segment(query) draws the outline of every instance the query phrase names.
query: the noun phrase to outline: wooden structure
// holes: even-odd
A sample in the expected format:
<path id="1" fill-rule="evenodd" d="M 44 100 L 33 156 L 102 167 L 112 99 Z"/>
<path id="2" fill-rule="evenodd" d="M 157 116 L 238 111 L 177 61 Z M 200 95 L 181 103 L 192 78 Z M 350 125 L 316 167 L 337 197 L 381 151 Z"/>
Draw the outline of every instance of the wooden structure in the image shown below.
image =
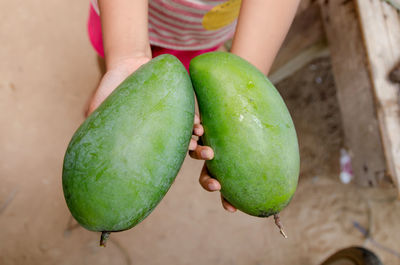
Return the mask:
<path id="1" fill-rule="evenodd" d="M 356 183 L 365 186 L 375 186 L 382 182 L 385 176 L 390 176 L 399 191 L 400 182 L 400 85 L 390 81 L 388 76 L 390 72 L 400 60 L 400 15 L 395 6 L 384 0 L 326 0 L 314 1 L 308 0 L 302 2 L 301 9 L 297 16 L 273 67 L 270 77 L 273 82 L 280 81 L 309 62 L 316 57 L 330 55 L 340 108 L 342 113 L 342 117 L 346 146 L 349 150 L 352 157 L 352 164 Z"/>

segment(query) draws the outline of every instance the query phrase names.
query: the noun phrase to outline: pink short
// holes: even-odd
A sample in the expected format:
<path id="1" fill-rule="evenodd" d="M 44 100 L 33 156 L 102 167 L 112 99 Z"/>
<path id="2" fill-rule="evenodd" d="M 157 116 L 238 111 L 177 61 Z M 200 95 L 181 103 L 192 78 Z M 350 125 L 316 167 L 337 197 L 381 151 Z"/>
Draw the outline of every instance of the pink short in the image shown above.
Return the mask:
<path id="1" fill-rule="evenodd" d="M 100 16 L 96 12 L 92 6 L 90 6 L 90 9 L 88 23 L 88 32 L 91 43 L 94 48 L 101 57 L 104 57 L 104 52 L 102 36 Z M 164 54 L 171 54 L 177 57 L 182 62 L 184 66 L 188 69 L 191 59 L 201 54 L 208 52 L 214 51 L 218 49 L 220 45 L 208 49 L 200 50 L 188 50 L 190 51 L 175 50 L 151 45 L 152 53 L 153 58 L 159 55 Z"/>

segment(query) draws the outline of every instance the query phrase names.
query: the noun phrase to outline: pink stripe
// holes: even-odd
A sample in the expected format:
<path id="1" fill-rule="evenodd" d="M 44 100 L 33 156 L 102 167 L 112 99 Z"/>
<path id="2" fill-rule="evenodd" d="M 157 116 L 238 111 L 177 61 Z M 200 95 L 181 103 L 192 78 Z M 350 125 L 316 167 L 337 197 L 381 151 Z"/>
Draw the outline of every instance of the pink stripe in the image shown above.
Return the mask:
<path id="1" fill-rule="evenodd" d="M 182 17 L 176 16 L 171 15 L 163 12 L 163 10 L 157 7 L 153 6 L 152 6 L 151 10 L 156 12 L 157 13 L 163 16 L 167 17 L 185 24 L 197 24 L 201 23 L 203 17 L 201 14 L 198 18 L 198 22 L 196 21 L 190 21 L 182 19 Z"/>
<path id="2" fill-rule="evenodd" d="M 183 16 L 192 17 L 202 18 L 204 16 L 201 14 L 199 14 L 177 8 L 171 5 L 169 5 L 163 2 L 159 2 L 158 4 L 162 7 L 158 7 L 160 6 L 156 5 L 151 1 L 149 1 L 149 6 L 152 8 L 161 10 L 159 8 L 163 7 L 164 8 L 175 13 L 179 16 Z"/>
<path id="3" fill-rule="evenodd" d="M 161 18 L 156 16 L 150 12 L 149 13 L 149 18 L 150 18 L 159 22 L 160 23 L 165 24 L 167 26 L 180 30 L 185 31 L 189 30 L 194 31 L 200 31 L 198 32 L 204 31 L 204 29 L 198 28 L 183 27 L 175 24 L 173 24 Z M 178 34 L 181 34 L 177 32 L 175 32 Z"/>
<path id="4" fill-rule="evenodd" d="M 166 25 L 155 24 L 153 20 L 153 24 L 152 27 L 156 29 L 158 28 L 159 29 L 173 34 L 179 36 L 185 36 L 189 34 L 187 29 L 177 26 L 167 22 L 165 22 Z M 201 36 L 212 37 L 219 35 L 219 34 L 224 31 L 218 31 L 206 32 L 205 30 L 201 29 L 195 29 L 194 32 L 191 32 L 192 34 L 201 33 Z M 179 32 L 174 29 L 180 29 L 184 32 Z M 156 20 L 157 20 L 157 18 L 153 19 Z"/>
<path id="5" fill-rule="evenodd" d="M 196 28 L 186 27 L 180 26 L 167 21 L 167 20 L 163 18 L 163 15 L 158 14 L 157 11 L 153 10 L 149 10 L 149 16 L 151 16 L 151 17 L 159 20 L 166 24 L 172 25 L 180 28 L 184 30 L 187 29 L 199 30 L 201 28 Z M 201 26 L 203 25 L 201 23 L 186 21 L 184 22 L 180 22 L 183 23 L 186 25 L 190 25 Z M 174 18 L 171 19 L 175 20 Z M 172 18 L 170 17 L 169 17 L 170 19 Z"/>
<path id="6" fill-rule="evenodd" d="M 151 29 L 156 30 L 158 29 L 172 34 L 178 36 L 186 36 L 190 34 L 184 33 L 179 33 L 169 28 L 159 25 L 156 26 L 158 27 L 153 27 L 148 29 L 150 30 Z M 215 36 L 216 35 L 202 35 L 206 37 L 211 37 L 211 38 Z"/>
<path id="7" fill-rule="evenodd" d="M 156 31 L 152 29 L 150 29 L 149 32 L 152 33 L 156 34 L 158 38 L 159 37 L 163 39 L 162 40 L 167 42 L 170 41 L 176 45 L 176 43 L 182 42 L 177 38 L 173 36 L 167 36 Z M 189 39 L 185 39 L 185 42 L 192 41 L 196 41 L 196 40 L 192 38 L 187 38 Z M 192 43 L 194 44 L 187 44 L 188 46 L 192 46 L 196 44 L 197 43 Z M 153 35 L 152 37 L 154 38 Z"/>
<path id="8" fill-rule="evenodd" d="M 151 32 L 163 38 L 178 41 L 183 41 L 181 40 L 188 41 L 192 40 L 195 41 L 200 41 L 209 40 L 211 39 L 210 36 L 204 36 L 203 35 L 196 37 L 198 38 L 187 35 L 182 35 L 180 36 L 188 37 L 190 38 L 179 38 L 179 36 L 173 35 L 167 35 L 161 32 L 160 32 L 153 28 L 149 28 L 149 32 Z M 230 32 L 222 32 L 225 34 L 220 34 L 215 36 L 211 36 L 213 39 L 218 38 L 225 36 L 230 35 Z"/>
<path id="9" fill-rule="evenodd" d="M 215 5 L 197 4 L 196 3 L 185 0 L 173 0 L 173 2 L 174 2 L 181 5 L 186 6 L 197 9 L 204 10 L 208 11 L 212 9 Z"/>
<path id="10" fill-rule="evenodd" d="M 166 41 L 162 39 L 160 39 L 156 37 L 151 37 L 151 40 L 156 41 L 162 44 L 165 44 L 170 46 L 179 47 L 187 47 L 185 48 L 192 47 L 199 47 L 197 46 L 202 45 L 207 42 L 205 42 L 190 44 L 185 44 L 179 43 L 179 44 L 171 42 Z"/>
<path id="11" fill-rule="evenodd" d="M 178 30 L 182 30 L 184 31 L 189 29 L 185 28 L 184 28 L 177 25 L 172 24 L 166 21 L 161 21 L 161 19 L 154 17 L 152 17 L 149 13 L 149 18 L 150 16 L 153 20 L 153 22 L 156 22 L 157 19 L 159 24 L 161 22 L 167 26 L 171 27 L 169 28 L 167 28 L 162 25 L 156 24 L 158 25 L 153 25 L 156 26 L 156 27 L 169 32 L 173 33 L 177 35 L 184 35 L 187 33 L 184 33 L 173 30 L 173 28 Z M 193 31 L 202 31 L 199 29 L 193 29 Z"/>
<path id="12" fill-rule="evenodd" d="M 158 45 L 169 47 L 191 48 L 196 49 L 196 46 L 197 48 L 199 44 L 195 45 L 195 44 L 190 45 L 184 44 L 186 45 L 180 44 L 179 45 L 176 43 L 170 42 L 154 37 L 149 40 L 157 42 L 157 46 Z"/>

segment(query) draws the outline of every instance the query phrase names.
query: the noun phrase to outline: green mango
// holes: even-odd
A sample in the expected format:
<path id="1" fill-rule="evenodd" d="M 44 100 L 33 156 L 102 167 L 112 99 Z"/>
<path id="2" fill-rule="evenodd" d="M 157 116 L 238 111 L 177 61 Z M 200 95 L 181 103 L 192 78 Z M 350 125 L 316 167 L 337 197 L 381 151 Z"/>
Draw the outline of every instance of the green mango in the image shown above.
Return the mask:
<path id="1" fill-rule="evenodd" d="M 109 232 L 126 230 L 136 225 L 149 215 L 164 196 L 173 182 L 185 158 L 192 133 L 194 118 L 194 94 L 189 75 L 179 60 L 171 55 L 161 55 L 142 66 L 119 85 L 105 101 L 90 115 L 73 135 L 65 155 L 62 179 L 64 195 L 69 209 L 73 216 L 81 225 L 89 230 L 103 232 L 103 241 L 108 237 Z"/>
<path id="2" fill-rule="evenodd" d="M 213 148 L 215 154 L 214 159 L 206 162 L 209 173 L 221 183 L 221 192 L 225 199 L 241 211 L 254 216 L 265 217 L 277 214 L 289 203 L 297 187 L 300 161 L 298 143 L 295 129 L 289 112 L 279 93 L 268 79 L 255 67 L 243 59 L 230 53 L 220 52 L 212 52 L 195 57 L 190 64 L 190 74 L 198 102 L 204 131 L 202 139 L 203 143 Z"/>

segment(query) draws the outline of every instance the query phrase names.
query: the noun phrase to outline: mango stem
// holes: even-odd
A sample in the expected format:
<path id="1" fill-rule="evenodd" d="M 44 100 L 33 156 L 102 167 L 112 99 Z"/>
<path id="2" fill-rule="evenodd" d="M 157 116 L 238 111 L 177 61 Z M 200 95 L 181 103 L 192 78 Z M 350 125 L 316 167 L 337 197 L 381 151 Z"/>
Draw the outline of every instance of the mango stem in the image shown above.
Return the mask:
<path id="1" fill-rule="evenodd" d="M 103 231 L 101 235 L 100 242 L 100 246 L 102 247 L 106 247 L 106 242 L 109 237 L 111 232 Z"/>
<path id="2" fill-rule="evenodd" d="M 278 228 L 279 228 L 280 232 L 281 235 L 286 239 L 287 239 L 287 235 L 285 233 L 283 229 L 283 227 L 280 221 L 280 217 L 279 214 L 275 214 L 274 217 L 275 223 Z"/>

